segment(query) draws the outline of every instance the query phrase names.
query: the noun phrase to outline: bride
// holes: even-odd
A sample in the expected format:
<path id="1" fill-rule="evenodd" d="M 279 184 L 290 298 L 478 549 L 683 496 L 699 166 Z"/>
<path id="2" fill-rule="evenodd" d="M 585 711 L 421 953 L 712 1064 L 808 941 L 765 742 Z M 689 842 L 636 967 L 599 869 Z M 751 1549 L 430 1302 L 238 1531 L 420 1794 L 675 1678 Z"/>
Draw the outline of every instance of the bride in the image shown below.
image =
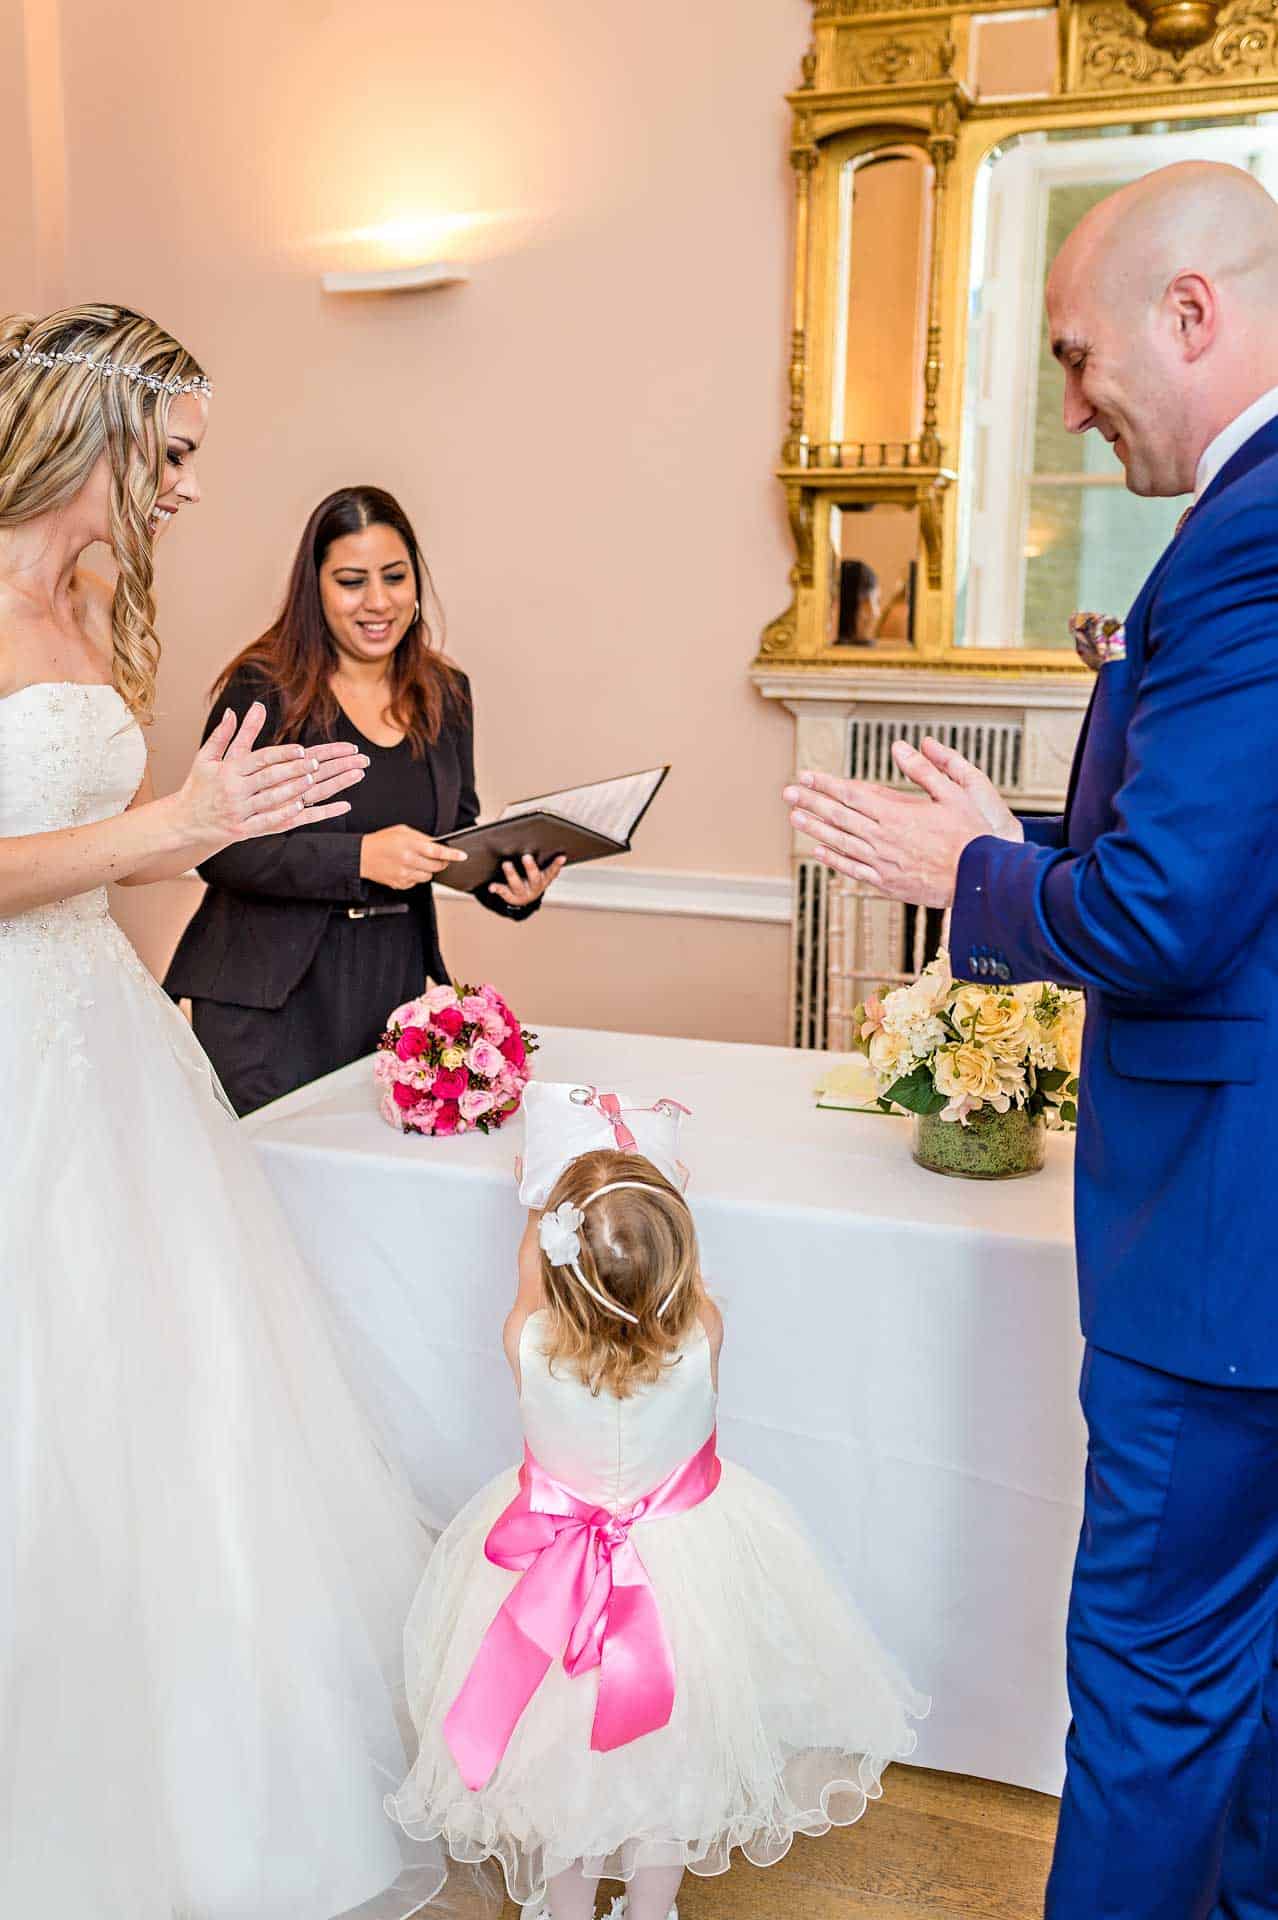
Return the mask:
<path id="1" fill-rule="evenodd" d="M 381 1801 L 407 1770 L 397 1717 L 402 1623 L 432 1541 L 362 1423 L 272 1201 L 192 1035 L 107 914 L 105 882 L 171 878 L 228 843 L 341 813 L 366 761 L 347 745 L 254 749 L 261 714 L 217 728 L 176 794 L 153 797 L 144 738 L 156 681 L 152 541 L 200 496 L 194 466 L 206 425 L 208 385 L 194 360 L 153 322 L 117 307 L 85 306 L 42 319 L 0 318 L 0 1476 L 0 1913 L 64 1920 L 325 1920 L 357 1908 L 362 1920 L 401 1920 L 437 1893 L 445 1871 L 436 1848 L 405 1857 Z M 119 567 L 114 593 L 80 566 L 85 548 L 107 540 Z"/>

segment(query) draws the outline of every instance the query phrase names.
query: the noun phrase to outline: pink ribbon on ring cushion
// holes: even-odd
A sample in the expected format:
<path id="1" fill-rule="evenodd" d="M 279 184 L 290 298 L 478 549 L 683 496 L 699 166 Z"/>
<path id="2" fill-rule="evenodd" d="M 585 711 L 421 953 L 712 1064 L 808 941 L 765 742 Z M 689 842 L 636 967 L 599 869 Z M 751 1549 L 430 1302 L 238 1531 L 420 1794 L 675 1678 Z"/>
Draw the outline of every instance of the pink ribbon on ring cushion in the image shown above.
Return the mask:
<path id="1" fill-rule="evenodd" d="M 620 1101 L 615 1093 L 604 1093 L 594 1089 L 596 1106 L 612 1126 L 617 1147 L 620 1151 L 632 1153 L 638 1149 L 634 1135 L 622 1120 Z"/>
<path id="2" fill-rule="evenodd" d="M 638 1145 L 634 1135 L 621 1117 L 623 1112 L 618 1096 L 612 1092 L 603 1092 L 591 1087 L 592 1103 L 612 1128 L 616 1145 L 619 1151 L 632 1154 L 638 1151 Z M 665 1098 L 652 1110 L 673 1109 L 687 1116 L 691 1111 L 679 1102 Z"/>
<path id="3" fill-rule="evenodd" d="M 599 1669 L 598 1693 L 590 1743 L 592 1751 L 609 1751 L 667 1725 L 674 1707 L 676 1677 L 673 1656 L 646 1568 L 631 1538 L 632 1528 L 697 1506 L 713 1493 L 722 1475 L 714 1431 L 700 1449 L 641 1500 L 617 1515 L 584 1499 L 547 1475 L 527 1450 L 519 1478 L 519 1492 L 490 1530 L 484 1549 L 489 1562 L 522 1575 L 491 1623 L 444 1724 L 445 1737 L 466 1786 L 476 1792 L 490 1780 L 522 1715 L 556 1658 L 571 1678 Z"/>

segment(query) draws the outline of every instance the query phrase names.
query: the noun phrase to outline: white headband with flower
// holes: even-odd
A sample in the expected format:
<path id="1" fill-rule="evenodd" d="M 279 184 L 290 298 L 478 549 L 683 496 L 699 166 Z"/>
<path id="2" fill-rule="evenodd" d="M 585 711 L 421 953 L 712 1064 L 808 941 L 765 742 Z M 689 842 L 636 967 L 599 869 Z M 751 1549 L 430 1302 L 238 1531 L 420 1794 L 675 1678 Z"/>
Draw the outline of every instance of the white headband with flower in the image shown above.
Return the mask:
<path id="1" fill-rule="evenodd" d="M 552 1267 L 570 1270 L 586 1293 L 604 1310 L 637 1326 L 638 1317 L 598 1290 L 586 1277 L 580 1265 L 581 1247 L 580 1235 L 585 1216 L 584 1209 L 597 1199 L 621 1189 L 658 1193 L 665 1191 L 646 1181 L 618 1180 L 600 1187 L 587 1196 L 580 1207 L 566 1201 L 554 1210 L 543 1214 L 539 1229 L 540 1245 Z M 678 1279 L 656 1311 L 660 1319 L 672 1303 L 680 1284 Z"/>

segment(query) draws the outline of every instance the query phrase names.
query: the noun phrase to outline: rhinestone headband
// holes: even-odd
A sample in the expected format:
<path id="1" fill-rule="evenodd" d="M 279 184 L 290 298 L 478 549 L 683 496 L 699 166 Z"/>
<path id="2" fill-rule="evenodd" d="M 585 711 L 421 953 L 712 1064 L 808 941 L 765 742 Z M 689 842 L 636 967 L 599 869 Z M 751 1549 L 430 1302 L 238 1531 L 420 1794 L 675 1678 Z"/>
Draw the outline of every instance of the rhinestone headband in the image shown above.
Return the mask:
<path id="1" fill-rule="evenodd" d="M 114 362 L 108 356 L 95 361 L 91 354 L 66 349 L 50 353 L 28 346 L 10 349 L 12 357 L 46 369 L 62 366 L 85 366 L 105 377 L 114 375 L 144 386 L 157 395 L 162 394 L 172 398 L 189 393 L 211 396 L 213 389 L 207 378 L 200 376 L 184 382 L 176 379 L 164 381 L 157 375 L 146 372 L 139 364 L 127 365 Z"/>

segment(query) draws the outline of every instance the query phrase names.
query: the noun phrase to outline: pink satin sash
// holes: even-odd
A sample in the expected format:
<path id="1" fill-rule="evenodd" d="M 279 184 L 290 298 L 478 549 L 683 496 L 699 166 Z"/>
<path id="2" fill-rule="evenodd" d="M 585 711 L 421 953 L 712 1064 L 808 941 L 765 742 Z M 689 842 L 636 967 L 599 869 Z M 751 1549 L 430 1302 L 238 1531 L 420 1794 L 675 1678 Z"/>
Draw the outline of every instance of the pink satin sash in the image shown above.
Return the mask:
<path id="1" fill-rule="evenodd" d="M 492 1526 L 484 1550 L 490 1562 L 523 1575 L 490 1626 L 445 1722 L 445 1737 L 468 1789 L 482 1789 L 496 1769 L 517 1723 L 556 1657 L 572 1678 L 599 1668 L 598 1694 L 591 1739 L 592 1751 L 609 1751 L 668 1724 L 676 1697 L 673 1656 L 646 1569 L 631 1538 L 632 1527 L 696 1507 L 716 1489 L 722 1472 L 713 1432 L 702 1448 L 633 1506 L 617 1516 L 584 1500 L 550 1477 L 526 1450 L 517 1496 Z"/>

